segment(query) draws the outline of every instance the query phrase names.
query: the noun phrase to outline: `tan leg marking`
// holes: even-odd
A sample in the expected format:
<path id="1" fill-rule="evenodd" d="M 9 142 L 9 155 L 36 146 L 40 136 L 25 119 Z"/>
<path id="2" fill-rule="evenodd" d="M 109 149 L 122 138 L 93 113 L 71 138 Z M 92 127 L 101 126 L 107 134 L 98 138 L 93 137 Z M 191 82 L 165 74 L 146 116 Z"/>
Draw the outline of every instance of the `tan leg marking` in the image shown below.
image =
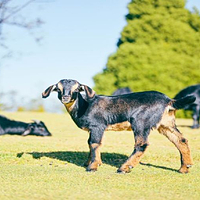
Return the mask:
<path id="1" fill-rule="evenodd" d="M 159 132 L 164 135 L 176 146 L 180 153 L 181 161 L 181 169 L 180 167 L 179 172 L 184 173 L 188 173 L 189 171 L 189 166 L 190 168 L 193 164 L 190 151 L 188 144 L 188 142 L 176 128 L 160 126 L 158 129 Z"/>
<path id="2" fill-rule="evenodd" d="M 118 172 L 128 173 L 129 171 L 130 173 L 130 169 L 136 166 L 139 162 L 144 154 L 145 150 L 146 151 L 148 144 L 149 146 L 148 142 L 146 143 L 139 141 L 138 141 L 135 145 L 134 151 L 124 164 L 118 169 Z M 139 148 L 143 148 L 143 150 L 137 151 L 135 150 L 139 147 Z"/>
<path id="3" fill-rule="evenodd" d="M 190 150 L 189 148 L 187 139 L 185 139 L 176 127 L 175 122 L 175 110 L 171 110 L 168 108 L 167 107 L 160 122 L 157 127 L 157 129 L 160 133 L 164 135 L 176 146 L 180 153 L 181 161 L 181 166 L 179 170 L 179 172 L 183 173 L 187 173 L 189 172 L 189 168 L 193 163 L 191 156 Z"/>
<path id="4" fill-rule="evenodd" d="M 98 167 L 98 166 L 102 164 L 100 150 L 101 144 L 94 143 L 89 146 L 90 148 L 90 152 L 89 156 L 88 161 L 87 161 L 89 165 L 88 164 L 87 171 L 96 171 Z"/>

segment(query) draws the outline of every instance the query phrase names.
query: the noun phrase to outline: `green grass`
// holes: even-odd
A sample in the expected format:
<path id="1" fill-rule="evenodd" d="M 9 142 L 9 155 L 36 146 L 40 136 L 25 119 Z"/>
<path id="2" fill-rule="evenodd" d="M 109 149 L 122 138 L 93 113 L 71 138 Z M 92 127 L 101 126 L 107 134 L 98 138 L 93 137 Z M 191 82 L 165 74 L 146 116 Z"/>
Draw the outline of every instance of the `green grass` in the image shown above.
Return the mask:
<path id="1" fill-rule="evenodd" d="M 180 174 L 176 171 L 180 168 L 180 160 L 178 150 L 163 136 L 156 131 L 152 132 L 149 137 L 150 145 L 143 158 L 141 163 L 128 174 L 122 175 L 116 173 L 117 168 L 125 161 L 133 149 L 134 141 L 132 132 L 105 132 L 104 143 L 101 151 L 102 155 L 103 165 L 99 167 L 97 172 L 93 173 L 86 172 L 83 164 L 87 158 L 88 154 L 88 147 L 87 145 L 88 133 L 77 128 L 71 119 L 68 114 L 30 113 L 26 112 L 10 113 L 0 112 L 2 114 L 17 120 L 29 121 L 32 119 L 40 119 L 44 121 L 53 135 L 52 137 L 46 137 L 26 136 L 28 137 L 4 135 L 0 137 L 0 199 L 16 199 L 14 200 L 23 199 L 30 200 L 35 199 L 39 200 L 70 199 L 157 199 L 174 199 L 183 200 L 187 199 L 196 200 L 200 199 L 200 130 L 192 130 L 188 126 L 192 124 L 192 120 L 188 120 L 176 119 L 180 129 L 188 140 L 192 153 L 194 164 L 189 174 Z"/>

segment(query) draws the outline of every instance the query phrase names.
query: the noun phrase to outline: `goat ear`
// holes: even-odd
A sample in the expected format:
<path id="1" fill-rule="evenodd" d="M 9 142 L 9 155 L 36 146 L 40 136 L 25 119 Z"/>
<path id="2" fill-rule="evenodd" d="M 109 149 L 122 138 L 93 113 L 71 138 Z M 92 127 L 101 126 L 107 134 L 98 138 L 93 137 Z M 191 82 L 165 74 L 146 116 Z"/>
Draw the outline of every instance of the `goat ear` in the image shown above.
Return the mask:
<path id="1" fill-rule="evenodd" d="M 52 85 L 48 87 L 42 94 L 42 98 L 47 98 L 50 94 L 52 91 L 57 91 L 55 90 L 56 86 L 57 85 Z"/>
<path id="2" fill-rule="evenodd" d="M 26 135 L 30 134 L 31 130 L 28 129 L 26 130 L 22 133 L 22 136 L 26 136 Z"/>
<path id="3" fill-rule="evenodd" d="M 88 100 L 93 98 L 95 95 L 95 91 L 93 90 L 89 87 L 85 85 L 81 85 L 81 88 L 85 91 L 86 95 L 86 96 Z"/>
<path id="4" fill-rule="evenodd" d="M 22 133 L 22 136 L 25 136 L 31 133 L 32 129 L 33 128 L 29 127 Z"/>
<path id="5" fill-rule="evenodd" d="M 32 123 L 30 123 L 27 128 L 22 134 L 22 136 L 25 136 L 31 133 L 31 131 L 35 130 L 34 129 L 34 125 L 33 127 Z"/>

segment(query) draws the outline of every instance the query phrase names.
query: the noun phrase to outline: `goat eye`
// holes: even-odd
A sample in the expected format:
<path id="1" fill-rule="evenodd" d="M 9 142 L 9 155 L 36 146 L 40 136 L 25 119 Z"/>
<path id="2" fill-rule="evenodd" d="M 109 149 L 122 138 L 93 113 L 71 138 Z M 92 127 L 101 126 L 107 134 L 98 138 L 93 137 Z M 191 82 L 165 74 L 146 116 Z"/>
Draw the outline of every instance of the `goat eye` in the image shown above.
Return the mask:
<path id="1" fill-rule="evenodd" d="M 45 129 L 43 127 L 39 127 L 40 130 L 44 131 Z"/>

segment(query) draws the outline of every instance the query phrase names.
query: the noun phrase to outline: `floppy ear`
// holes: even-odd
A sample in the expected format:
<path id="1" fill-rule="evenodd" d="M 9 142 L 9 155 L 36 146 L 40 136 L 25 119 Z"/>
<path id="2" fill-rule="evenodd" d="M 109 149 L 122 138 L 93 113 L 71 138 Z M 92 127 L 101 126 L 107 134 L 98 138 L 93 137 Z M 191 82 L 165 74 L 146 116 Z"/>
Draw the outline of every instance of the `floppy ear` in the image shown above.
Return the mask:
<path id="1" fill-rule="evenodd" d="M 33 128 L 30 124 L 27 129 L 22 133 L 22 136 L 26 136 L 26 135 L 30 134 L 33 129 Z"/>
<path id="2" fill-rule="evenodd" d="M 53 90 L 54 91 L 55 91 L 56 85 L 52 85 L 46 89 L 42 94 L 42 98 L 47 98 Z"/>
<path id="3" fill-rule="evenodd" d="M 93 90 L 89 87 L 85 85 L 81 85 L 81 88 L 85 91 L 87 100 L 91 100 L 95 95 L 95 91 Z"/>
<path id="4" fill-rule="evenodd" d="M 23 132 L 22 136 L 26 136 L 26 135 L 30 134 L 31 130 L 28 129 Z"/>

